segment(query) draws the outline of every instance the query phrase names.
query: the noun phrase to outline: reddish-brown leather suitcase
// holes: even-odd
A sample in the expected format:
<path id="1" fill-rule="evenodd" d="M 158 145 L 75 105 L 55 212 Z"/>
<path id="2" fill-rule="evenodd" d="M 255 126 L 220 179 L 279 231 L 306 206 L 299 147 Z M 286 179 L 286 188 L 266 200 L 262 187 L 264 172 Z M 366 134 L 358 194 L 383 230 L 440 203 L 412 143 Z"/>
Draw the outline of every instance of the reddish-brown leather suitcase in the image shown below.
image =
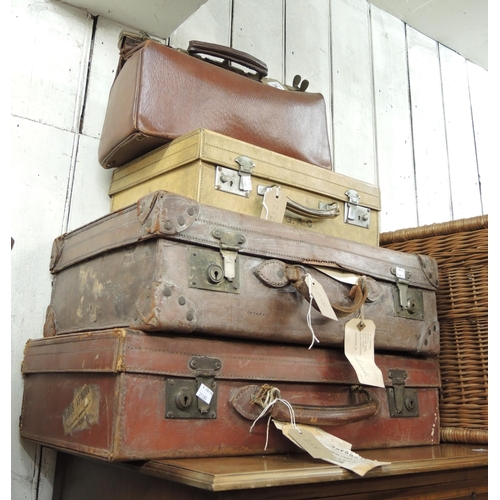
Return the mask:
<path id="1" fill-rule="evenodd" d="M 123 55 L 124 65 L 119 65 L 117 76 L 110 91 L 98 152 L 99 163 L 105 168 L 119 167 L 195 129 L 205 128 L 323 168 L 332 169 L 324 96 L 318 93 L 282 90 L 154 41 L 146 40 Z M 193 54 L 207 49 L 206 54 L 220 56 L 260 71 L 258 79 L 266 75 L 261 70 L 262 62 L 245 53 L 213 44 L 196 43 Z"/>
<path id="2" fill-rule="evenodd" d="M 45 336 L 118 327 L 132 328 L 144 331 L 168 331 L 311 345 L 313 332 L 322 345 L 343 346 L 345 323 L 359 315 L 362 304 L 365 318 L 375 322 L 375 349 L 435 355 L 439 353 L 439 335 L 435 299 L 437 268 L 434 259 L 375 247 L 307 231 L 206 205 L 176 194 L 158 191 L 140 199 L 137 203 L 55 239 L 50 269 L 54 275 L 51 300 L 44 331 Z M 329 318 L 310 306 L 309 290 L 305 284 L 308 274 L 320 283 L 338 316 L 338 321 Z M 324 274 L 343 270 L 354 274 L 354 285 L 345 283 Z"/>
<path id="3" fill-rule="evenodd" d="M 28 341 L 23 362 L 24 391 L 20 430 L 21 436 L 61 450 L 113 460 L 144 460 L 157 458 L 247 455 L 300 452 L 299 448 L 289 441 L 271 423 L 268 444 L 265 450 L 267 418 L 258 419 L 250 433 L 250 427 L 263 408 L 251 402 L 266 383 L 279 389 L 281 397 L 293 406 L 297 423 L 313 424 L 350 443 L 354 449 L 438 444 L 439 438 L 438 393 L 440 378 L 437 360 L 433 358 L 385 355 L 376 355 L 375 360 L 383 375 L 386 388 L 359 386 L 355 372 L 342 353 L 336 349 L 284 346 L 246 341 L 229 341 L 170 335 L 148 334 L 137 331 L 116 329 L 106 331 L 82 333 Z M 291 417 L 275 404 L 273 418 L 286 421 Z M 198 397 L 200 387 L 213 393 L 209 400 Z"/>

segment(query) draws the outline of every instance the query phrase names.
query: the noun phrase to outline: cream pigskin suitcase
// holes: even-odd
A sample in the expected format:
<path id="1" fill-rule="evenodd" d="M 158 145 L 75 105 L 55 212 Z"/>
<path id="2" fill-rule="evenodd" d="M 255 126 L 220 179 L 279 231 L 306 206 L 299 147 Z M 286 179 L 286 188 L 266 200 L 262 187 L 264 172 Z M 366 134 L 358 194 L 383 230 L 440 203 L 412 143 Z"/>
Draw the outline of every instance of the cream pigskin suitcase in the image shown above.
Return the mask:
<path id="1" fill-rule="evenodd" d="M 264 218 L 289 225 L 378 247 L 380 199 L 378 187 L 335 172 L 313 166 L 305 162 L 204 129 L 198 129 L 177 139 L 162 147 L 114 170 L 110 190 L 111 210 L 115 211 L 136 202 L 141 197 L 157 190 L 164 190 L 186 196 L 204 204 L 259 217 L 264 213 Z M 267 191 L 277 194 L 286 206 L 283 210 L 274 210 L 272 202 L 263 203 Z"/>

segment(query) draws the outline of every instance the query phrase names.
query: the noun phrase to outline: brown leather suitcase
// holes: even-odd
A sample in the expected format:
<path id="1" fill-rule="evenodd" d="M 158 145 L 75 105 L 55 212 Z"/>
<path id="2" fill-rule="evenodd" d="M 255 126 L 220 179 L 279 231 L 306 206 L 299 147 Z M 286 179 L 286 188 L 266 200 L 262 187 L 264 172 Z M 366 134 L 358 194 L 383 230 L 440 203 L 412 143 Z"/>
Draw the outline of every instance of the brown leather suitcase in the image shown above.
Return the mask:
<path id="1" fill-rule="evenodd" d="M 124 329 L 106 330 L 27 341 L 23 363 L 24 391 L 20 430 L 22 437 L 65 451 L 93 456 L 109 460 L 146 460 L 155 458 L 250 455 L 300 452 L 299 448 L 289 441 L 271 424 L 265 450 L 267 418 L 258 419 L 250 433 L 251 426 L 263 407 L 251 402 L 265 384 L 279 389 L 281 397 L 292 405 L 297 423 L 312 424 L 352 444 L 353 449 L 439 444 L 438 392 L 440 381 L 437 359 L 408 356 L 376 355 L 375 360 L 383 374 L 385 387 L 359 387 L 356 374 L 341 352 L 335 349 L 318 348 L 310 350 L 302 346 L 283 346 L 245 341 L 229 341 L 169 335 L 150 334 Z M 287 421 L 290 414 L 277 404 L 271 410 L 273 419 Z M 196 395 L 208 388 L 213 392 L 210 399 Z"/>
<path id="2" fill-rule="evenodd" d="M 376 324 L 375 348 L 432 355 L 439 353 L 439 334 L 435 298 L 437 267 L 434 259 L 375 247 L 307 231 L 202 204 L 180 195 L 159 191 L 142 198 L 136 203 L 55 239 L 50 269 L 54 276 L 51 300 L 47 314 L 44 335 L 50 336 L 81 331 L 123 327 L 147 331 L 170 331 L 310 345 L 314 334 L 322 345 L 343 346 L 345 324 L 361 313 Z M 337 321 L 320 313 L 306 283 L 308 275 L 322 286 L 338 317 Z"/>
<path id="3" fill-rule="evenodd" d="M 227 69 L 230 65 L 223 67 L 152 40 L 145 40 L 122 55 L 125 64 L 118 66 L 118 73 L 110 91 L 98 152 L 99 163 L 105 168 L 118 167 L 195 129 L 204 128 L 328 169 L 332 169 L 324 97 L 318 93 L 282 90 L 260 82 L 261 78 L 266 76 L 267 67 L 260 61 L 245 53 L 213 44 L 196 44 L 191 51 L 195 55 L 208 47 L 204 54 L 219 56 L 257 70 L 257 80 Z"/>

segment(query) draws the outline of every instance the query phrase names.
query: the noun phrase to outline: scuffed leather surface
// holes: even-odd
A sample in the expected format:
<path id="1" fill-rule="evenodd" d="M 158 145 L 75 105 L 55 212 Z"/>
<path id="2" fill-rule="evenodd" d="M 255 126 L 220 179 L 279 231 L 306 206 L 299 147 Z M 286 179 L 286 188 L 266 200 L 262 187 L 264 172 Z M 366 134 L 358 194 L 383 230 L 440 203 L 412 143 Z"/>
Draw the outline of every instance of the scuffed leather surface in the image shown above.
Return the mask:
<path id="1" fill-rule="evenodd" d="M 147 141 L 130 141 L 130 136 L 139 133 L 157 147 L 196 129 L 205 128 L 314 165 L 332 169 L 327 129 L 325 100 L 321 94 L 316 93 L 283 91 L 245 77 L 152 41 L 147 41 L 126 63 L 117 77 L 111 89 L 99 147 L 99 161 L 104 168 L 117 167 L 142 155 Z"/>

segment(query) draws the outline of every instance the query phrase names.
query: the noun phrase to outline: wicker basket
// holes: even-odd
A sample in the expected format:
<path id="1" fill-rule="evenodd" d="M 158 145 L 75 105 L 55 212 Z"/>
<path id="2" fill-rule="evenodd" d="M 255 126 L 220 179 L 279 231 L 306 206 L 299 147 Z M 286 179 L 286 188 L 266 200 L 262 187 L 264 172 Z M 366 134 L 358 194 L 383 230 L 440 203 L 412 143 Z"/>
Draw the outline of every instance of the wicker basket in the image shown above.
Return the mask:
<path id="1" fill-rule="evenodd" d="M 441 428 L 440 436 L 442 441 L 449 442 L 487 444 L 488 440 L 488 273 L 488 215 L 385 233 L 380 234 L 380 246 L 400 251 L 428 255 L 437 259 L 439 274 L 439 288 L 436 294 L 441 343 L 440 362 L 442 382 L 442 392 L 440 406 Z"/>

